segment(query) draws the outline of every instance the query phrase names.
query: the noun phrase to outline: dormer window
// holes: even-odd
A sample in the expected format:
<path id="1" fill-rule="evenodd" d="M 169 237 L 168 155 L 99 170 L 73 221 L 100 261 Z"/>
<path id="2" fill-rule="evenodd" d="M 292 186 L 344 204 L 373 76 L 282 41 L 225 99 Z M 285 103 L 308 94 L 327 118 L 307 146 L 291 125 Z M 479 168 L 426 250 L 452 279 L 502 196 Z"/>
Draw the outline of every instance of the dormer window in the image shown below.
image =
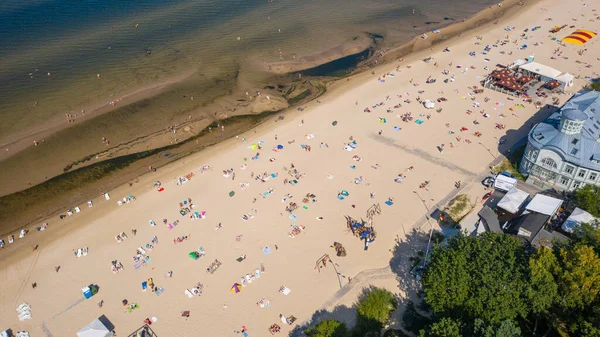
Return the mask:
<path id="1" fill-rule="evenodd" d="M 574 145 L 578 145 L 576 144 L 580 141 L 576 138 L 574 139 L 573 139 L 571 143 Z"/>
<path id="2" fill-rule="evenodd" d="M 575 155 L 577 154 L 579 150 L 575 148 L 573 148 L 570 153 L 572 154 L 570 155 Z"/>

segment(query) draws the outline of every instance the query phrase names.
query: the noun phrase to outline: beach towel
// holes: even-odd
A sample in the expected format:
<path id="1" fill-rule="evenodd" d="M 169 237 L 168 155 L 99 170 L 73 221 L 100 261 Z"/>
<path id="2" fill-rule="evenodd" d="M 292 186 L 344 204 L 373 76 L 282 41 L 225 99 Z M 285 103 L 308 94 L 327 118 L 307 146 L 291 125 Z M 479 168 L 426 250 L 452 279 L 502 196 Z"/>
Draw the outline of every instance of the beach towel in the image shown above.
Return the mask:
<path id="1" fill-rule="evenodd" d="M 270 247 L 265 247 L 262 249 L 264 254 L 268 254 L 272 253 L 272 251 Z"/>
<path id="2" fill-rule="evenodd" d="M 255 271 L 255 276 L 256 278 L 260 278 L 260 271 L 261 270 L 257 269 Z"/>
<path id="3" fill-rule="evenodd" d="M 338 195 L 337 198 L 340 200 L 344 200 L 345 199 L 342 195 Z"/>
<path id="4" fill-rule="evenodd" d="M 191 291 L 187 289 L 186 288 L 184 292 L 189 298 L 193 298 L 193 295 Z"/>
<path id="5" fill-rule="evenodd" d="M 154 291 L 155 295 L 159 296 L 166 290 L 162 287 L 158 287 L 156 291 L 155 292 Z"/>
<path id="6" fill-rule="evenodd" d="M 396 126 L 394 126 L 393 129 L 395 131 L 399 131 L 402 129 L 400 127 Z"/>
<path id="7" fill-rule="evenodd" d="M 414 122 L 417 123 L 419 125 L 423 124 L 425 122 L 422 120 L 418 119 Z"/>
<path id="8" fill-rule="evenodd" d="M 299 218 L 295 215 L 293 214 L 289 216 L 290 219 L 294 221 L 295 221 Z"/>
<path id="9" fill-rule="evenodd" d="M 286 295 L 286 296 L 290 294 L 291 290 L 288 288 L 284 286 L 282 286 L 279 291 L 280 292 L 285 295 Z"/>
<path id="10" fill-rule="evenodd" d="M 143 293 L 144 292 L 146 292 L 147 288 L 147 282 L 145 281 L 141 283 Z"/>

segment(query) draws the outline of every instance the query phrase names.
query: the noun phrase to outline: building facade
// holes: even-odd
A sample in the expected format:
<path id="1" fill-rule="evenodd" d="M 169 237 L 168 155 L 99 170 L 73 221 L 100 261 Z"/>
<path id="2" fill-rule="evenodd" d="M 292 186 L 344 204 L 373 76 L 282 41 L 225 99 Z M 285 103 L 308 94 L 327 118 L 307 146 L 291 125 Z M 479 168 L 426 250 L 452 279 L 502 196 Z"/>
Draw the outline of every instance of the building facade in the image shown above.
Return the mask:
<path id="1" fill-rule="evenodd" d="M 600 185 L 600 92 L 594 91 L 584 91 L 576 94 L 556 112 L 544 121 L 534 126 L 528 136 L 528 142 L 518 170 L 528 178 L 528 182 L 539 183 L 561 190 L 571 191 L 589 184 Z"/>

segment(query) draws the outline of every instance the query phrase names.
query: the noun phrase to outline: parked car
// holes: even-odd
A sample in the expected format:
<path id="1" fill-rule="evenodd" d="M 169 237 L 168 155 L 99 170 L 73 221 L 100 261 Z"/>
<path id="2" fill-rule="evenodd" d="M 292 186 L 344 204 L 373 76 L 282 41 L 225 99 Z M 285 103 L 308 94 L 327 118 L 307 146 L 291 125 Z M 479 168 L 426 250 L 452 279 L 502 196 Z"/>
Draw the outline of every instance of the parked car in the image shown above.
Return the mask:
<path id="1" fill-rule="evenodd" d="M 488 175 L 482 182 L 483 185 L 489 188 L 493 186 L 495 180 L 496 179 Z"/>

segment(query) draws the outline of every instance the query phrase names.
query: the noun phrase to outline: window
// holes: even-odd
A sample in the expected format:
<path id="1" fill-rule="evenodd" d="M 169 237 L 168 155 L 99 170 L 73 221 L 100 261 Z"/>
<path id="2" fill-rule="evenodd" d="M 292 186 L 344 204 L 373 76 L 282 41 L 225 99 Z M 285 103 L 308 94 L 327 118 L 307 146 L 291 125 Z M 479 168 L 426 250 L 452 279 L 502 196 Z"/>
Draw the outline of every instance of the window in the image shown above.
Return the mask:
<path id="1" fill-rule="evenodd" d="M 569 179 L 562 177 L 561 178 L 559 183 L 562 185 L 567 186 L 569 182 Z"/>
<path id="2" fill-rule="evenodd" d="M 575 155 L 577 154 L 579 150 L 575 148 L 573 148 L 570 153 L 572 154 L 570 155 Z"/>
<path id="3" fill-rule="evenodd" d="M 580 170 L 579 171 L 577 175 L 580 178 L 585 178 L 585 177 L 587 173 L 587 171 L 582 169 Z"/>
<path id="4" fill-rule="evenodd" d="M 592 125 L 598 130 L 600 130 L 600 127 L 599 129 L 598 125 L 594 124 Z"/>
<path id="5" fill-rule="evenodd" d="M 595 181 L 597 178 L 598 174 L 594 172 L 591 172 L 588 178 L 590 180 L 591 180 Z"/>
<path id="6" fill-rule="evenodd" d="M 575 189 L 579 188 L 581 185 L 581 183 L 577 181 L 574 182 L 572 187 Z"/>
<path id="7" fill-rule="evenodd" d="M 557 164 L 553 159 L 549 158 L 544 158 L 541 162 L 543 166 L 549 167 L 552 168 L 557 168 Z"/>
<path id="8" fill-rule="evenodd" d="M 564 171 L 568 174 L 573 174 L 574 170 L 574 167 L 569 165 L 567 165 L 566 164 L 565 169 Z"/>
<path id="9" fill-rule="evenodd" d="M 571 143 L 574 145 L 575 145 L 580 141 L 576 138 L 574 138 Z"/>

